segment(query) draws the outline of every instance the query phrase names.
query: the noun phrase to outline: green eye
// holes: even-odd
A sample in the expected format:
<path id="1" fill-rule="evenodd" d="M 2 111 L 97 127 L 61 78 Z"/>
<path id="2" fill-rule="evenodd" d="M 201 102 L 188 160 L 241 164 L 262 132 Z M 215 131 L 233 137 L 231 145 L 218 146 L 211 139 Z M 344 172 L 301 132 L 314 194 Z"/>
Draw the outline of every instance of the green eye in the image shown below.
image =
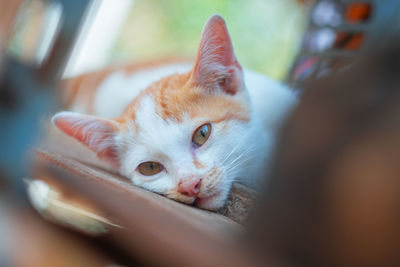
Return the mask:
<path id="1" fill-rule="evenodd" d="M 151 176 L 156 174 L 162 171 L 164 168 L 162 165 L 156 162 L 146 162 L 139 164 L 138 169 L 138 171 L 143 175 L 147 176 Z"/>
<path id="2" fill-rule="evenodd" d="M 203 145 L 208 139 L 211 133 L 211 124 L 209 123 L 207 123 L 197 128 L 193 135 L 192 139 L 192 143 L 199 147 Z"/>

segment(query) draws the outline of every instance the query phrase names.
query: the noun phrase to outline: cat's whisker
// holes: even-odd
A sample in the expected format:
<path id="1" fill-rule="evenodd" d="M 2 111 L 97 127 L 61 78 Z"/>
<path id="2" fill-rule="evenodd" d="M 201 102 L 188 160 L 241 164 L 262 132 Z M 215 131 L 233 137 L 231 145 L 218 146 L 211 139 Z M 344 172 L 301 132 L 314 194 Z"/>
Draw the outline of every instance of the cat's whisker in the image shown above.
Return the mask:
<path id="1" fill-rule="evenodd" d="M 221 165 L 223 165 L 236 150 L 241 144 L 242 143 L 238 142 L 231 151 L 228 155 L 222 162 Z"/>
<path id="2" fill-rule="evenodd" d="M 225 179 L 230 179 L 231 181 L 229 182 L 232 182 L 238 179 L 240 174 L 241 174 L 249 168 L 249 166 L 242 166 L 240 165 L 243 165 L 250 161 L 254 159 L 254 157 L 250 157 L 242 161 L 240 161 L 235 164 L 230 164 L 225 170 Z M 238 168 L 240 166 L 241 166 L 242 167 Z"/>
<path id="3" fill-rule="evenodd" d="M 231 151 L 225 158 L 222 162 L 221 165 L 223 165 L 230 157 L 236 150 L 240 145 L 242 145 L 243 140 L 246 140 L 249 134 L 249 132 L 247 132 L 241 139 L 241 141 L 236 143 L 236 144 Z"/>
<path id="4" fill-rule="evenodd" d="M 241 169 L 236 169 L 238 168 L 231 169 L 225 172 L 225 176 L 224 181 L 228 184 L 230 184 L 237 181 L 241 179 L 240 175 L 246 170 L 250 168 L 247 166 Z"/>
<path id="5" fill-rule="evenodd" d="M 249 149 L 245 151 L 232 161 L 227 167 L 227 169 L 233 169 L 242 164 L 247 163 L 247 162 L 252 160 L 255 159 L 255 155 L 252 154 L 253 150 Z M 243 161 L 239 161 L 240 159 L 244 157 L 245 154 L 248 157 Z"/>
<path id="6" fill-rule="evenodd" d="M 248 159 L 244 161 L 236 164 L 230 167 L 229 171 L 235 170 L 236 171 L 237 170 L 237 172 L 239 172 L 238 168 L 237 167 L 246 163 L 251 160 L 253 159 Z M 244 166 L 243 168 L 243 165 L 240 169 L 240 173 L 241 172 L 242 172 L 248 168 L 249 167 Z"/>
<path id="7" fill-rule="evenodd" d="M 229 167 L 234 164 L 238 161 L 244 156 L 252 153 L 249 153 L 253 151 L 254 151 L 255 147 L 248 147 L 247 149 L 240 154 L 231 162 L 230 163 L 228 166 Z"/>

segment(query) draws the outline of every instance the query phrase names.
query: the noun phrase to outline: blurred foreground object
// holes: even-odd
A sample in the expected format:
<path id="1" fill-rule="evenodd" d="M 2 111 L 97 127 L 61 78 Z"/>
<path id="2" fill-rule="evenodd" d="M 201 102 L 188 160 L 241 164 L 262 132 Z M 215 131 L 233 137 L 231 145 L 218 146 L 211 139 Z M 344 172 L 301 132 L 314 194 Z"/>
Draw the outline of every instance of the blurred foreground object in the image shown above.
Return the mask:
<path id="1" fill-rule="evenodd" d="M 0 45 L 5 48 L 1 50 L 2 60 L 0 71 L 0 123 L 5 130 L 0 133 L 0 179 L 11 177 L 22 176 L 26 170 L 27 164 L 23 156 L 25 152 L 36 136 L 38 129 L 39 118 L 56 105 L 56 87 L 66 64 L 85 13 L 89 0 L 81 1 L 77 0 L 33 1 L 11 1 L 1 0 L 2 13 L 5 17 L 1 19 Z M 34 37 L 39 35 L 44 37 L 31 42 L 16 42 L 17 37 L 21 32 L 16 31 L 19 25 L 31 26 L 36 20 L 43 21 L 28 34 Z M 42 17 L 49 14 L 58 19 L 54 20 L 54 25 L 51 36 L 45 37 L 41 31 L 43 27 L 49 26 Z M 21 22 L 27 15 L 36 11 L 25 8 L 24 5 L 35 4 L 44 8 L 39 8 L 39 13 L 32 17 L 32 21 Z M 28 53 L 28 49 L 34 51 Z"/>
<path id="2" fill-rule="evenodd" d="M 89 246 L 82 238 L 50 225 L 42 220 L 29 209 L 22 193 L 22 176 L 27 174 L 29 165 L 24 155 L 38 133 L 39 118 L 56 105 L 56 85 L 64 68 L 89 2 L 88 0 L 26 1 L 12 0 L 0 0 L 0 122 L 2 129 L 0 136 L 0 233 L 1 237 L 0 246 L 0 266 L 95 266 L 104 265 L 112 262 Z M 36 26 L 26 36 L 36 39 L 29 42 L 13 43 L 19 33 L 17 28 L 21 21 L 37 10 L 25 9 L 26 5 L 37 5 L 46 7 L 44 13 L 35 14 L 35 19 L 24 24 L 28 26 Z M 56 24 L 48 23 L 35 24 L 36 18 L 44 22 L 52 14 L 62 15 Z M 40 31 L 49 26 L 56 26 L 47 38 L 36 38 L 42 33 L 50 31 Z M 64 263 L 61 259 L 69 259 L 69 264 Z"/>
<path id="3" fill-rule="evenodd" d="M 263 244 L 268 244 L 274 253 L 290 264 L 306 266 L 400 266 L 400 120 L 400 39 L 381 45 L 374 46 L 375 49 L 364 54 L 347 70 L 313 82 L 306 90 L 299 106 L 294 112 L 283 130 L 276 157 L 275 164 L 260 207 L 258 220 L 253 229 L 256 238 Z"/>

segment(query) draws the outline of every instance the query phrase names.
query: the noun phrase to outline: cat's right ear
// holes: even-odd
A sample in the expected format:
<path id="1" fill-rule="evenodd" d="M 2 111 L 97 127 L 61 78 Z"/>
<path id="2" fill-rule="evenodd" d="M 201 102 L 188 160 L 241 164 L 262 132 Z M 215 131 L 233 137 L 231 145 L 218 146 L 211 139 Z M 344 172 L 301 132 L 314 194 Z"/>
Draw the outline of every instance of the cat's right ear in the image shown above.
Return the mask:
<path id="1" fill-rule="evenodd" d="M 203 29 L 201 37 L 200 44 L 192 74 L 192 79 L 195 85 L 211 90 L 218 88 L 227 93 L 233 95 L 243 86 L 243 75 L 242 68 L 236 58 L 233 50 L 233 46 L 224 19 L 218 15 L 213 15 L 207 21 Z"/>
<path id="2" fill-rule="evenodd" d="M 53 116 L 52 121 L 53 124 L 66 134 L 72 137 L 96 153 L 99 158 L 106 161 L 115 167 L 119 166 L 116 150 L 116 145 L 115 136 L 119 128 L 119 126 L 117 122 L 110 119 L 105 119 L 94 116 L 75 113 L 73 112 L 60 112 Z"/>

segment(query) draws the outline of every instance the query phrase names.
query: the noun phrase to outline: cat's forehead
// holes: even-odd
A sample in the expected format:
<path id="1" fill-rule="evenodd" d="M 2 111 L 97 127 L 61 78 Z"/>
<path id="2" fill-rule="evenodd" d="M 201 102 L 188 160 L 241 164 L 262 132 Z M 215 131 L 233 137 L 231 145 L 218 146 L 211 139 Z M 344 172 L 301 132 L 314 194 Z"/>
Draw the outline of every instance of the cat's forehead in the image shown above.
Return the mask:
<path id="1" fill-rule="evenodd" d="M 134 123 L 138 134 L 142 139 L 147 137 L 148 139 L 153 140 L 156 135 L 158 140 L 170 140 L 175 139 L 179 140 L 187 132 L 186 128 L 190 126 L 187 120 L 183 123 L 163 118 L 157 113 L 157 104 L 151 96 L 145 96 L 141 101 L 136 114 Z"/>
<path id="2" fill-rule="evenodd" d="M 245 92 L 241 92 L 242 96 L 233 97 L 220 92 L 210 92 L 205 89 L 193 85 L 190 80 L 190 73 L 185 74 L 174 74 L 164 78 L 150 86 L 139 95 L 127 110 L 126 115 L 131 119 L 136 119 L 139 108 L 144 108 L 149 97 L 153 100 L 154 112 L 158 114 L 164 121 L 170 121 L 183 122 L 184 118 L 189 118 L 194 120 L 199 117 L 206 118 L 211 121 L 220 121 L 233 119 L 243 121 L 249 121 L 250 117 L 250 112 Z"/>
<path id="3" fill-rule="evenodd" d="M 135 157 L 142 160 L 143 155 L 150 157 L 154 156 L 158 158 L 166 157 L 170 160 L 174 160 L 186 158 L 188 153 L 190 153 L 189 147 L 193 130 L 199 122 L 186 119 L 181 122 L 163 119 L 156 111 L 156 104 L 154 100 L 151 96 L 147 96 L 142 99 L 137 111 L 135 120 L 128 123 L 134 126 L 129 128 L 133 129 L 130 140 L 133 140 L 135 153 Z"/>

